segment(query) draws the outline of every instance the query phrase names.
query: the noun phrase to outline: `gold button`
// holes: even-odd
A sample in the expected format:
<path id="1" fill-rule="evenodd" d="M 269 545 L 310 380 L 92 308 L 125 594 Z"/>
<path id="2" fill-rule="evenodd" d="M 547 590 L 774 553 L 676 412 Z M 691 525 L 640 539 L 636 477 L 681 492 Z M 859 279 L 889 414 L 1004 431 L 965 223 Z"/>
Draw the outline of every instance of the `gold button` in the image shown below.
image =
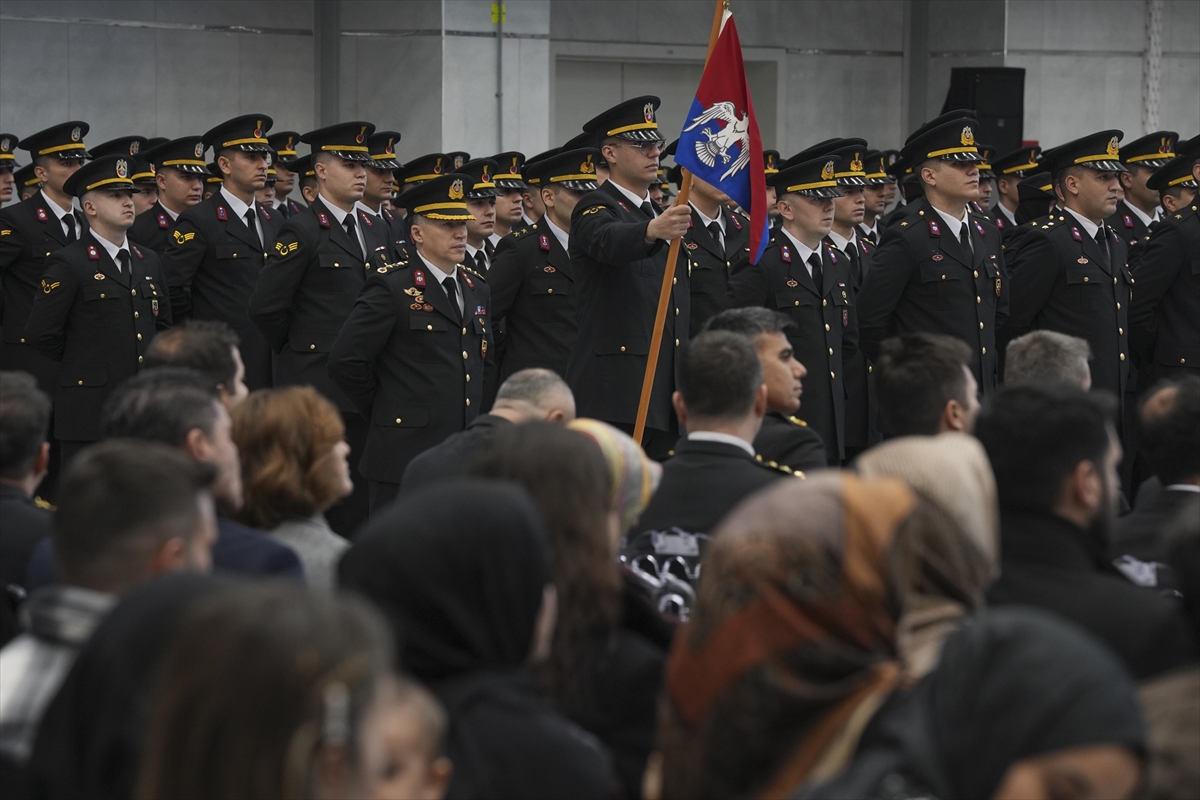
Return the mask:
<path id="1" fill-rule="evenodd" d="M 462 335 L 466 335 L 467 334 L 467 330 L 464 326 L 464 328 L 462 328 Z M 430 328 L 431 330 L 433 329 L 431 328 Z"/>
<path id="2" fill-rule="evenodd" d="M 1120 355 L 1120 360 L 1123 361 L 1125 360 L 1125 355 L 1126 354 L 1122 353 Z"/>
<path id="3" fill-rule="evenodd" d="M 986 355 L 987 349 L 986 351 L 986 347 L 984 347 L 981 349 L 981 353 L 984 355 Z"/>
<path id="4" fill-rule="evenodd" d="M 620 350 L 621 352 L 625 352 L 626 351 L 626 347 L 624 346 L 620 346 Z"/>
<path id="5" fill-rule="evenodd" d="M 137 295 L 137 291 L 135 290 L 131 290 L 131 296 L 135 296 Z"/>
<path id="6" fill-rule="evenodd" d="M 136 310 L 134 313 L 134 317 L 135 319 L 139 318 L 139 314 Z"/>
<path id="7" fill-rule="evenodd" d="M 873 367 L 874 366 L 870 365 L 868 367 L 868 374 L 873 373 Z"/>
<path id="8" fill-rule="evenodd" d="M 105 299 L 106 295 L 103 293 L 101 293 L 100 296 L 101 299 Z"/>
<path id="9" fill-rule="evenodd" d="M 465 377 L 466 382 L 470 382 L 471 380 L 471 375 L 468 373 Z"/>
<path id="10" fill-rule="evenodd" d="M 1185 358 L 1181 358 L 1180 361 L 1181 364 L 1186 364 L 1186 360 Z"/>
<path id="11" fill-rule="evenodd" d="M 140 341 L 143 339 L 142 334 L 138 333 L 137 336 L 137 340 Z"/>
<path id="12" fill-rule="evenodd" d="M 834 353 L 834 350 L 831 348 L 829 348 L 828 351 L 829 355 L 831 355 L 831 357 Z"/>
<path id="13" fill-rule="evenodd" d="M 335 267 L 340 267 L 340 263 L 336 262 L 334 264 Z"/>
<path id="14" fill-rule="evenodd" d="M 469 398 L 467 398 L 466 401 L 466 406 L 468 406 L 468 408 L 471 404 L 471 402 Z"/>
<path id="15" fill-rule="evenodd" d="M 1087 276 L 1084 277 L 1084 281 L 1085 283 L 1089 282 L 1089 277 Z"/>
<path id="16" fill-rule="evenodd" d="M 431 331 L 433 330 L 433 326 L 431 324 L 427 325 L 427 331 Z"/>
<path id="17" fill-rule="evenodd" d="M 79 386 L 83 386 L 84 384 L 85 383 L 81 380 L 80 380 L 77 382 Z"/>
<path id="18" fill-rule="evenodd" d="M 831 371 L 830 375 L 831 377 L 831 379 L 836 379 L 836 377 L 835 373 Z"/>
<path id="19" fill-rule="evenodd" d="M 945 280 L 946 279 L 946 275 L 944 274 L 941 275 L 941 280 Z"/>
<path id="20" fill-rule="evenodd" d="M 727 268 L 731 268 L 731 262 L 727 261 Z"/>
<path id="21" fill-rule="evenodd" d="M 977 270 L 973 272 L 974 277 L 977 278 L 979 277 L 979 274 Z"/>
<path id="22" fill-rule="evenodd" d="M 675 339 L 675 345 L 677 348 L 680 344 L 680 340 L 679 339 Z"/>
<path id="23" fill-rule="evenodd" d="M 315 350 L 315 344 L 310 344 L 310 350 Z"/>
<path id="24" fill-rule="evenodd" d="M 1116 285 L 1118 281 L 1116 277 L 1114 275 L 1113 281 L 1114 285 Z"/>
<path id="25" fill-rule="evenodd" d="M 26 343 L 26 342 L 25 338 L 21 338 L 20 341 L 20 343 Z"/>
<path id="26" fill-rule="evenodd" d="M 981 320 L 979 323 L 979 329 L 982 330 L 984 329 L 984 324 Z"/>
<path id="27" fill-rule="evenodd" d="M 679 315 L 680 311 L 677 307 L 675 310 L 675 315 L 677 316 Z"/>
<path id="28" fill-rule="evenodd" d="M 1116 304 L 1116 308 L 1119 310 L 1121 309 L 1121 305 L 1118 301 Z"/>
<path id="29" fill-rule="evenodd" d="M 794 302 L 795 307 L 800 305 L 798 300 Z"/>
<path id="30" fill-rule="evenodd" d="M 466 351 L 462 351 L 462 356 L 464 360 L 468 359 L 468 354 Z"/>
<path id="31" fill-rule="evenodd" d="M 677 284 L 677 277 L 673 277 L 672 282 L 673 285 Z"/>
<path id="32" fill-rule="evenodd" d="M 394 423 L 398 425 L 402 423 L 402 419 L 400 418 L 396 418 Z"/>
<path id="33" fill-rule="evenodd" d="M 976 302 L 977 300 L 977 304 L 980 304 L 981 302 L 981 297 L 977 295 Z"/>
<path id="34" fill-rule="evenodd" d="M 824 300 L 823 298 L 822 305 L 823 307 L 827 306 L 827 300 Z"/>
<path id="35" fill-rule="evenodd" d="M 548 288 L 547 292 L 548 294 L 552 294 L 553 292 L 553 288 Z"/>
<path id="36" fill-rule="evenodd" d="M 1119 335 L 1123 335 L 1123 328 L 1119 327 L 1118 330 Z"/>
<path id="37" fill-rule="evenodd" d="M 830 325 L 826 323 L 824 327 L 826 332 L 830 331 Z"/>
<path id="38" fill-rule="evenodd" d="M 235 251 L 233 254 L 232 252 L 232 257 L 237 257 L 238 254 Z"/>
<path id="39" fill-rule="evenodd" d="M 138 357 L 138 362 L 141 363 L 143 363 L 144 358 L 141 356 Z"/>

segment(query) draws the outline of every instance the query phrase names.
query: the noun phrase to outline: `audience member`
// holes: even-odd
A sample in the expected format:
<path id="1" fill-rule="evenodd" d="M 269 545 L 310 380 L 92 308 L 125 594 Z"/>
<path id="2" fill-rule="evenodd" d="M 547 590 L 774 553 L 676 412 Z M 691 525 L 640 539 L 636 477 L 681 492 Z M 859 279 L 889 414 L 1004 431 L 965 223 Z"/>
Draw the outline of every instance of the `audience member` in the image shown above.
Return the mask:
<path id="1" fill-rule="evenodd" d="M 151 579 L 127 592 L 93 632 L 44 715 L 29 763 L 36 787 L 35 795 L 60 800 L 85 797 L 97 800 L 132 800 L 151 713 L 151 697 L 155 675 L 172 636 L 185 612 L 200 600 L 228 585 L 203 574 L 173 573 Z"/>
<path id="2" fill-rule="evenodd" d="M 706 558 L 691 619 L 678 631 L 665 671 L 666 697 L 660 717 L 661 797 L 782 797 L 804 782 L 835 776 L 850 758 L 864 725 L 898 682 L 894 636 L 896 618 L 888 563 L 896 533 L 913 511 L 914 496 L 899 480 L 863 480 L 851 474 L 825 471 L 805 481 L 783 481 L 738 505 L 716 532 Z"/>
<path id="3" fill-rule="evenodd" d="M 367 778 L 373 788 L 368 800 L 395 800 L 402 797 L 417 800 L 441 800 L 445 795 L 452 773 L 452 764 L 444 754 L 448 723 L 447 715 L 434 696 L 418 683 L 407 679 L 393 679 L 384 682 L 373 713 L 367 718 L 364 728 L 363 760 Z"/>
<path id="4" fill-rule="evenodd" d="M 964 618 L 984 607 L 984 594 L 999 572 L 999 517 L 995 480 L 985 451 L 976 439 L 964 433 L 948 433 L 934 437 L 916 436 L 892 440 L 867 451 L 856 462 L 857 471 L 865 478 L 893 477 L 904 481 L 918 498 L 913 514 L 922 521 L 903 528 L 894 545 L 894 580 L 902 607 L 897 636 L 898 649 L 906 672 L 911 679 L 919 679 L 936 667 L 944 639 L 962 624 Z"/>
<path id="5" fill-rule="evenodd" d="M 244 381 L 245 369 L 239 350 L 240 341 L 236 332 L 224 322 L 213 320 L 200 320 L 188 319 L 183 325 L 166 330 L 157 335 L 151 343 L 145 357 L 147 367 L 183 367 L 200 371 L 214 383 L 223 404 L 229 412 L 248 395 L 248 389 Z"/>
<path id="6" fill-rule="evenodd" d="M 1132 682 L 1123 666 L 1100 644 L 1071 624 L 1034 609 L 1013 608 L 985 612 L 947 639 L 938 669 L 907 696 L 886 707 L 869 727 L 852 764 L 837 779 L 804 788 L 792 797 L 806 800 L 912 798 L 961 798 L 968 800 L 1084 797 L 1126 800 L 1133 796 L 1143 769 L 1146 737 Z"/>
<path id="7" fill-rule="evenodd" d="M 664 653 L 644 638 L 621 628 L 622 579 L 617 559 L 621 530 L 611 499 L 611 475 L 598 447 L 586 435 L 544 423 L 532 423 L 499 431 L 471 469 L 475 476 L 512 481 L 526 489 L 547 526 L 558 613 L 549 658 L 534 670 L 543 691 L 567 717 L 599 738 L 612 752 L 615 768 L 629 798 L 639 797 L 647 757 L 653 747 L 656 703 L 661 681 Z"/>
<path id="8" fill-rule="evenodd" d="M 474 455 L 484 450 L 496 432 L 512 425 L 538 420 L 564 425 L 575 419 L 575 404 L 571 390 L 562 378 L 551 370 L 537 368 L 521 370 L 508 377 L 500 387 L 490 412 L 476 417 L 463 431 L 452 434 L 441 443 L 414 458 L 405 469 L 401 484 L 401 494 L 466 473 Z"/>
<path id="9" fill-rule="evenodd" d="M 1139 501 L 1133 511 L 1118 521 L 1112 551 L 1114 558 L 1126 556 L 1149 563 L 1166 561 L 1165 528 L 1183 507 L 1200 507 L 1200 378 L 1190 376 L 1158 386 L 1147 394 L 1140 407 L 1140 442 L 1142 453 L 1161 486 L 1159 491 L 1139 493 Z"/>
<path id="10" fill-rule="evenodd" d="M 912 334 L 883 341 L 881 356 L 877 362 L 878 426 L 884 438 L 914 435 L 932 436 L 947 431 L 972 432 L 980 406 L 977 396 L 978 386 L 970 366 L 971 356 L 967 345 L 955 337 L 933 334 Z"/>
<path id="11" fill-rule="evenodd" d="M 231 435 L 241 459 L 241 479 L 245 501 L 237 515 L 241 521 L 264 532 L 277 541 L 292 548 L 300 558 L 307 582 L 316 589 L 334 589 L 336 562 L 349 543 L 333 531 L 322 513 L 353 491 L 348 460 L 350 445 L 345 441 L 343 421 L 336 407 L 310 386 L 293 386 L 253 392 L 232 413 Z"/>
<path id="12" fill-rule="evenodd" d="M 1001 575 L 988 593 L 990 603 L 1032 605 L 1052 611 L 1081 626 L 1115 651 L 1138 680 L 1153 677 L 1197 658 L 1197 647 L 1174 603 L 1124 579 L 1109 560 L 1119 487 L 1116 469 L 1122 455 L 1112 418 L 1114 404 L 1107 395 L 1091 393 L 1064 384 L 1006 387 L 993 397 L 980 418 L 977 435 L 987 451 L 995 475 L 1001 512 Z"/>
<path id="13" fill-rule="evenodd" d="M 30 755 L 41 716 L 61 684 L 83 644 L 120 594 L 153 575 L 186 569 L 208 571 L 211 562 L 210 551 L 216 534 L 212 495 L 213 470 L 165 446 L 125 441 L 107 441 L 84 449 L 68 468 L 52 530 L 53 552 L 64 583 L 34 592 L 26 604 L 30 629 L 0 650 L 0 757 L 23 765 Z"/>
<path id="14" fill-rule="evenodd" d="M 122 385 L 113 395 L 105 409 L 106 436 L 156 441 L 179 448 L 198 461 L 211 464 L 216 468 L 218 477 L 212 493 L 217 504 L 219 536 L 213 552 L 215 568 L 219 571 L 299 577 L 303 574 L 300 560 L 292 549 L 232 520 L 243 504 L 243 488 L 237 447 L 231 436 L 231 420 L 210 380 L 196 370 L 165 367 L 147 371 Z"/>
<path id="15" fill-rule="evenodd" d="M 375 710 L 379 686 L 390 673 L 392 645 L 379 616 L 359 602 L 285 582 L 232 588 L 197 603 L 178 625 L 159 672 L 145 756 L 134 796 L 145 800 L 186 797 L 201 800 L 236 798 L 368 797 L 374 792 L 364 768 L 364 752 L 374 745 L 365 740 L 365 722 Z"/>
<path id="16" fill-rule="evenodd" d="M 801 408 L 802 382 L 807 373 L 806 367 L 797 360 L 788 337 L 795 329 L 795 322 L 785 314 L 759 307 L 724 310 L 709 321 L 704 329 L 714 331 L 728 331 L 746 336 L 754 346 L 762 368 L 763 380 L 767 387 L 767 410 L 760 429 L 753 441 L 755 452 L 769 465 L 786 466 L 794 471 L 805 472 L 824 468 L 828 465 L 825 447 L 819 435 L 797 415 Z"/>
<path id="17" fill-rule="evenodd" d="M 13 621 L 18 603 L 24 595 L 26 569 L 36 543 L 49 535 L 52 517 L 48 510 L 38 507 L 34 495 L 49 466 L 50 448 L 47 440 L 51 410 L 50 398 L 37 388 L 36 380 L 26 372 L 0 371 L 0 516 L 4 520 L 0 530 L 0 603 L 13 613 L 4 618 Z M 0 646 L 6 644 L 18 632 L 6 624 L 0 631 Z"/>
<path id="18" fill-rule="evenodd" d="M 1090 346 L 1086 340 L 1056 331 L 1048 330 L 1036 330 L 1011 340 L 1005 348 L 1004 382 L 1008 385 L 1054 382 L 1061 382 L 1078 386 L 1086 391 L 1091 388 L 1091 376 L 1089 362 L 1092 356 Z"/>
<path id="19" fill-rule="evenodd" d="M 451 718 L 448 751 L 454 770 L 447 795 L 457 798 L 508 797 L 611 798 L 615 787 L 607 755 L 594 738 L 558 714 L 538 696 L 526 667 L 546 660 L 552 645 L 556 600 L 545 528 L 527 494 L 519 487 L 481 480 L 451 479 L 420 493 L 402 497 L 370 520 L 338 565 L 340 586 L 365 596 L 380 608 L 397 634 L 399 663 L 434 690 Z"/>

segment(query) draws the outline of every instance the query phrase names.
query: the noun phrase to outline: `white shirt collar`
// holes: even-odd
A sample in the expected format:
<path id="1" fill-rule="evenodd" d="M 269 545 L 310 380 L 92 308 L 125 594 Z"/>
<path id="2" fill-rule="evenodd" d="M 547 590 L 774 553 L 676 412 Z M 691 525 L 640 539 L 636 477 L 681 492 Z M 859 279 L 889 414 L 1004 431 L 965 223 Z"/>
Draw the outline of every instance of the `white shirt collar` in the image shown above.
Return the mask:
<path id="1" fill-rule="evenodd" d="M 464 243 L 466 248 L 467 257 L 471 260 L 473 266 L 474 265 L 475 257 L 478 252 L 484 248 L 477 248 L 473 246 L 468 243 Z M 486 257 L 486 251 L 485 253 L 485 259 Z"/>
<path id="2" fill-rule="evenodd" d="M 363 211 L 377 218 L 382 218 L 382 209 L 378 210 L 373 210 L 360 201 L 355 201 L 354 209 Z M 331 205 L 328 201 L 324 201 L 327 205 Z"/>
<path id="3" fill-rule="evenodd" d="M 456 277 L 457 269 L 455 269 L 448 273 L 433 264 L 421 254 L 418 249 L 417 254 L 427 267 L 434 271 L 439 286 L 445 277 Z"/>
<path id="4" fill-rule="evenodd" d="M 809 257 L 816 251 L 808 247 L 797 239 L 785 228 L 781 228 L 782 231 L 793 244 L 801 261 L 802 260 L 811 277 L 812 271 L 811 265 L 808 262 Z"/>
<path id="5" fill-rule="evenodd" d="M 627 189 L 614 180 L 610 178 L 609 182 L 634 204 L 639 209 L 643 203 L 651 201 L 647 190 L 644 197 L 640 198 L 631 191 Z"/>
<path id="6" fill-rule="evenodd" d="M 845 238 L 831 230 L 829 235 L 835 246 L 840 250 L 847 252 L 848 246 L 856 241 L 856 233 L 852 231 L 850 239 Z"/>
<path id="7" fill-rule="evenodd" d="M 689 201 L 690 206 L 701 220 L 703 227 L 707 229 L 712 222 L 717 222 L 724 237 L 726 229 L 724 216 L 718 211 L 718 215 L 715 219 L 707 216 Z"/>
<path id="8" fill-rule="evenodd" d="M 689 432 L 686 438 L 690 441 L 702 441 L 715 442 L 733 445 L 739 447 L 751 457 L 755 457 L 755 451 L 752 445 L 739 437 L 724 433 L 707 431 L 699 431 L 697 432 Z"/>
<path id="9" fill-rule="evenodd" d="M 1134 205 L 1126 201 L 1125 204 L 1147 227 L 1160 219 L 1160 210 L 1156 207 L 1154 216 L 1152 217 L 1146 214 Z"/>
<path id="10" fill-rule="evenodd" d="M 868 227 L 860 223 L 857 227 L 856 234 L 860 233 L 864 236 L 873 235 L 878 239 L 878 229 L 879 217 L 876 217 L 874 224 Z"/>
<path id="11" fill-rule="evenodd" d="M 1185 492 L 1200 493 L 1200 486 L 1189 484 L 1172 484 L 1164 487 L 1167 491 L 1178 491 Z"/>
<path id="12" fill-rule="evenodd" d="M 998 213 L 1002 214 L 1009 224 L 1013 226 L 1017 225 L 1014 215 L 1003 204 L 998 202 L 994 208 Z"/>
<path id="13" fill-rule="evenodd" d="M 159 204 L 165 213 L 169 216 L 172 221 L 177 221 L 180 214 L 173 211 L 168 207 L 160 199 Z"/>
<path id="14" fill-rule="evenodd" d="M 502 237 L 494 232 L 487 237 L 487 239 L 494 247 L 498 246 L 499 242 Z"/>
<path id="15" fill-rule="evenodd" d="M 543 221 L 559 242 L 565 251 L 569 252 L 569 234 L 553 223 L 548 215 L 543 217 Z"/>
<path id="16" fill-rule="evenodd" d="M 1064 209 L 1079 222 L 1086 232 L 1088 236 L 1094 240 L 1099 229 L 1099 226 L 1091 221 L 1086 219 L 1070 208 Z"/>
<path id="17" fill-rule="evenodd" d="M 522 217 L 526 226 L 532 226 L 536 221 L 530 218 L 524 210 L 522 210 Z"/>
<path id="18" fill-rule="evenodd" d="M 62 208 L 50 198 L 46 192 L 41 192 L 42 197 L 53 212 L 56 217 L 61 222 L 62 217 L 73 212 L 75 207 L 75 201 L 73 198 L 71 208 L 72 209 L 68 210 Z"/>
<path id="19" fill-rule="evenodd" d="M 121 265 L 117 255 L 122 249 L 129 253 L 129 248 L 127 236 L 123 236 L 122 240 L 119 244 L 115 244 L 109 241 L 92 228 L 92 235 L 102 246 L 119 269 Z"/>
<path id="20" fill-rule="evenodd" d="M 246 213 L 249 210 L 255 208 L 254 200 L 248 205 L 235 196 L 223 185 L 220 190 L 223 198 L 240 220 L 244 222 Z M 257 209 L 255 216 L 257 220 Z"/>
<path id="21" fill-rule="evenodd" d="M 955 239 L 961 239 L 961 227 L 965 225 L 968 215 L 966 207 L 963 210 L 962 217 L 957 219 L 930 204 L 930 207 L 934 209 L 945 222 L 948 227 L 953 233 Z"/>

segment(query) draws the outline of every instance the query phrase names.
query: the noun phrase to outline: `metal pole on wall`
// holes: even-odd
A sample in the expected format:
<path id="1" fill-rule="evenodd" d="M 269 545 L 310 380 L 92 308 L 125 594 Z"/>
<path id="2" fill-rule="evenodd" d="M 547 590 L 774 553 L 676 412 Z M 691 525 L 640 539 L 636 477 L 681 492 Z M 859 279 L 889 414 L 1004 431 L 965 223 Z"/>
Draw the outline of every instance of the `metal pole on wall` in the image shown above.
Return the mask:
<path id="1" fill-rule="evenodd" d="M 492 3 L 492 18 L 497 27 L 496 35 L 497 39 L 496 97 L 497 101 L 497 152 L 502 152 L 504 148 L 503 137 L 504 133 L 503 128 L 503 23 L 505 22 L 506 12 L 505 3 Z"/>
<path id="2" fill-rule="evenodd" d="M 1142 126 L 1144 135 L 1159 129 L 1159 88 L 1161 76 L 1162 41 L 1162 0 L 1145 0 L 1145 44 L 1143 56 Z"/>

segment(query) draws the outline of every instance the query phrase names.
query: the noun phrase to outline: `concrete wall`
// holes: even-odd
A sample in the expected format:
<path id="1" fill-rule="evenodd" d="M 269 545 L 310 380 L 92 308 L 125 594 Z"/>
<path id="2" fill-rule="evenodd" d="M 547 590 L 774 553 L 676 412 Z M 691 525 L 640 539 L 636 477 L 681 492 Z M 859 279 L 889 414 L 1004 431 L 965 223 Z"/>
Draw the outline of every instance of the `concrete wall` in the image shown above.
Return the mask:
<path id="1" fill-rule="evenodd" d="M 464 149 L 478 155 L 506 148 L 536 153 L 576 133 L 587 118 L 618 100 L 646 92 L 661 95 L 663 127 L 674 137 L 698 80 L 712 14 L 711 0 L 507 0 L 503 39 L 498 41 L 489 0 L 339 0 L 334 32 L 319 24 L 328 0 L 0 0 L 0 129 L 22 135 L 68 118 L 91 122 L 90 143 L 129 133 L 175 136 L 202 132 L 215 122 L 239 113 L 262 112 L 274 116 L 277 128 L 311 129 L 322 116 L 318 84 L 336 87 L 336 100 L 325 115 L 367 120 L 402 132 L 402 158 L 441 149 Z M 875 146 L 899 146 L 907 130 L 941 111 L 952 66 L 1013 66 L 1026 68 L 1025 137 L 1050 145 L 1104 127 L 1120 127 L 1130 139 L 1141 134 L 1142 55 L 1146 0 L 734 0 L 733 6 L 765 143 L 789 154 L 827 136 L 861 135 Z M 1160 126 L 1191 136 L 1200 130 L 1200 2 L 1164 0 Z M 503 133 L 498 129 L 497 43 L 503 47 Z M 336 61 L 313 68 L 320 42 L 332 43 Z"/>

